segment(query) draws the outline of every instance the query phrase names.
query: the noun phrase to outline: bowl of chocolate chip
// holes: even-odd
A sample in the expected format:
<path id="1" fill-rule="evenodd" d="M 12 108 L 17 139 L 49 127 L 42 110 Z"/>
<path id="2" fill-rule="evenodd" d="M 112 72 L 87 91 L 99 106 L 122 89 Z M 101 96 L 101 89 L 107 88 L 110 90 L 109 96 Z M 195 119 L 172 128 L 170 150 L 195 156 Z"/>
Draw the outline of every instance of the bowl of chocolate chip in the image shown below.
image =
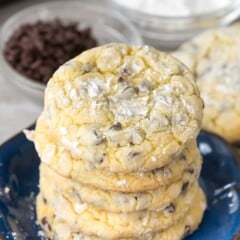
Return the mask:
<path id="1" fill-rule="evenodd" d="M 29 97 L 36 103 L 42 105 L 45 86 L 48 82 L 51 75 L 64 63 L 86 50 L 96 46 L 111 42 L 122 42 L 137 45 L 142 45 L 142 40 L 139 34 L 135 28 L 127 19 L 107 5 L 105 1 L 91 0 L 80 0 L 78 1 L 67 1 L 51 2 L 37 5 L 24 9 L 10 17 L 3 25 L 1 29 L 0 42 L 0 64 L 1 72 L 7 81 L 11 82 L 13 86 L 18 88 L 24 94 Z"/>

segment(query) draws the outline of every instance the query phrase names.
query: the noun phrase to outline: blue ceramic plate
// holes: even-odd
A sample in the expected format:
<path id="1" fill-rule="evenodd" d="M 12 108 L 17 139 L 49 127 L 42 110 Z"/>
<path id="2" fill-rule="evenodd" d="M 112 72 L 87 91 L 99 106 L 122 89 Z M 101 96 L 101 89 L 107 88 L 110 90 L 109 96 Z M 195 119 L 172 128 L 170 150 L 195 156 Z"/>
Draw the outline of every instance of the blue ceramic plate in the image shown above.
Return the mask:
<path id="1" fill-rule="evenodd" d="M 199 229 L 191 236 L 186 239 L 190 240 L 239 240 L 240 222 L 240 194 L 239 190 L 240 184 L 240 169 L 231 150 L 224 141 L 214 135 L 211 135 L 205 132 L 201 132 L 198 142 L 204 161 L 200 182 L 208 198 L 208 208 L 206 212 L 202 223 Z M 39 228 L 36 223 L 35 210 L 34 204 L 36 195 L 38 191 L 38 175 L 39 159 L 34 149 L 33 144 L 26 139 L 22 132 L 5 143 L 0 148 L 0 239 L 38 240 L 41 239 Z"/>

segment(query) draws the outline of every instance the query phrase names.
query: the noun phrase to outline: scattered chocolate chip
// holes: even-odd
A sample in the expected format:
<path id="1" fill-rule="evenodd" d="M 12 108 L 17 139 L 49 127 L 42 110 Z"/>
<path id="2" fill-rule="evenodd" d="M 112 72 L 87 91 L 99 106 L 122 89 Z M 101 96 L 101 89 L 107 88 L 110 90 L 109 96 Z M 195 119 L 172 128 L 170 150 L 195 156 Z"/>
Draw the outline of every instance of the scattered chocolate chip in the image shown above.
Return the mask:
<path id="1" fill-rule="evenodd" d="M 41 222 L 43 225 L 47 225 L 48 223 L 47 218 L 45 217 L 43 217 L 41 221 Z"/>
<path id="2" fill-rule="evenodd" d="M 138 152 L 131 152 L 128 154 L 129 158 L 133 158 L 140 155 L 140 153 Z"/>
<path id="3" fill-rule="evenodd" d="M 153 174 L 158 174 L 158 173 L 163 171 L 164 169 L 164 167 L 160 167 L 162 168 L 157 168 L 153 170 L 152 171 Z"/>
<path id="4" fill-rule="evenodd" d="M 137 202 L 138 198 L 138 197 L 136 196 L 134 197 Z"/>
<path id="5" fill-rule="evenodd" d="M 144 215 L 140 214 L 138 218 L 141 222 L 144 218 Z"/>
<path id="6" fill-rule="evenodd" d="M 106 139 L 104 138 L 97 140 L 95 144 L 97 146 L 98 146 L 106 142 Z"/>
<path id="7" fill-rule="evenodd" d="M 121 69 L 121 74 L 123 77 L 127 77 L 131 74 L 128 69 L 128 68 L 125 67 Z"/>
<path id="8" fill-rule="evenodd" d="M 191 173 L 189 174 L 194 174 L 195 170 L 193 167 L 191 167 L 187 169 L 186 172 Z"/>
<path id="9" fill-rule="evenodd" d="M 46 198 L 43 197 L 43 203 L 46 204 L 47 204 L 47 202 Z"/>
<path id="10" fill-rule="evenodd" d="M 96 145 L 94 146 L 97 146 L 103 144 L 105 141 L 106 143 L 106 138 L 101 135 L 101 133 L 100 133 L 95 130 L 93 130 L 93 132 L 97 139 L 96 140 L 94 144 Z"/>
<path id="11" fill-rule="evenodd" d="M 185 160 L 183 161 L 187 160 L 186 154 L 185 153 L 181 153 L 180 158 L 180 160 Z"/>
<path id="12" fill-rule="evenodd" d="M 96 130 L 95 128 L 93 131 L 93 132 L 96 137 L 99 137 L 99 135 L 97 131 Z"/>
<path id="13" fill-rule="evenodd" d="M 189 185 L 189 182 L 187 181 L 188 182 L 184 182 L 182 186 L 181 192 L 184 193 L 185 193 Z"/>
<path id="14" fill-rule="evenodd" d="M 125 81 L 122 77 L 119 77 L 118 82 L 121 83 Z"/>
<path id="15" fill-rule="evenodd" d="M 78 23 L 74 23 L 64 24 L 59 18 L 52 21 L 38 21 L 34 23 L 26 23 L 19 27 L 12 35 L 7 42 L 4 49 L 4 55 L 9 64 L 19 72 L 25 76 L 36 81 L 46 84 L 51 76 L 57 69 L 57 68 L 68 60 L 74 57 L 84 51 L 97 45 L 96 41 L 92 35 L 91 29 L 87 28 L 79 31 Z"/>
<path id="16" fill-rule="evenodd" d="M 50 223 L 49 225 L 48 223 L 48 228 L 51 233 L 52 230 Z"/>
<path id="17" fill-rule="evenodd" d="M 168 211 L 170 213 L 174 213 L 176 210 L 176 208 L 174 204 L 172 203 L 171 203 L 167 206 L 166 207 L 164 210 Z"/>
<path id="18" fill-rule="evenodd" d="M 103 163 L 104 159 L 102 158 L 100 158 L 98 162 L 99 164 Z"/>
<path id="19" fill-rule="evenodd" d="M 95 163 L 98 164 L 102 164 L 104 161 L 106 157 L 106 153 L 103 153 L 101 157 L 97 159 L 96 159 Z"/>
<path id="20" fill-rule="evenodd" d="M 139 88 L 135 87 L 134 90 L 136 94 L 139 94 Z"/>
<path id="21" fill-rule="evenodd" d="M 183 236 L 184 238 L 190 235 L 191 233 L 191 226 L 187 225 L 186 224 L 184 231 L 184 235 Z"/>
<path id="22" fill-rule="evenodd" d="M 52 231 L 51 225 L 48 223 L 47 217 L 43 217 L 41 220 L 42 225 L 48 228 L 49 231 Z"/>
<path id="23" fill-rule="evenodd" d="M 118 122 L 114 124 L 110 127 L 110 131 L 111 130 L 119 131 L 122 130 L 122 127 L 121 123 Z"/>

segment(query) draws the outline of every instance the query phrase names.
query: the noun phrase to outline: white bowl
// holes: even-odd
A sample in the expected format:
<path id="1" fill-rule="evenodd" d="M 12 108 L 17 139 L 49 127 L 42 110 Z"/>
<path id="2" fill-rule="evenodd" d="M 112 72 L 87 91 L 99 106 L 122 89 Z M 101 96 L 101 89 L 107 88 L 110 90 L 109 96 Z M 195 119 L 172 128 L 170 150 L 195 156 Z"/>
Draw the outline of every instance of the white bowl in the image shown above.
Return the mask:
<path id="1" fill-rule="evenodd" d="M 186 16 L 166 16 L 156 15 L 144 12 L 144 8 L 142 11 L 131 8 L 124 4 L 124 1 L 120 0 L 112 0 L 113 3 L 116 9 L 119 10 L 134 23 L 143 37 L 145 43 L 156 47 L 163 50 L 173 50 L 183 43 L 185 41 L 191 38 L 201 32 L 213 27 L 224 26 L 230 24 L 240 16 L 240 0 L 235 0 L 229 1 L 229 4 L 223 8 L 212 11 L 205 13 Z M 208 0 L 201 0 L 206 1 Z"/>
<path id="2" fill-rule="evenodd" d="M 28 78 L 17 72 L 6 60 L 3 55 L 4 46 L 6 42 L 15 30 L 16 30 L 22 25 L 26 23 L 33 23 L 39 20 L 47 21 L 58 18 L 65 22 L 79 22 L 79 27 L 91 27 L 93 35 L 96 39 L 99 45 L 105 44 L 111 42 L 122 42 L 135 45 L 141 45 L 143 44 L 141 36 L 133 25 L 123 16 L 108 6 L 103 7 L 103 2 L 96 0 L 79 0 L 77 1 L 61 1 L 45 3 L 27 8 L 13 15 L 3 24 L 0 35 L 0 48 L 1 52 L 0 57 L 0 64 L 1 72 L 7 81 L 11 81 L 16 86 L 21 89 L 23 94 L 30 97 L 35 103 L 42 105 L 45 85 Z"/>

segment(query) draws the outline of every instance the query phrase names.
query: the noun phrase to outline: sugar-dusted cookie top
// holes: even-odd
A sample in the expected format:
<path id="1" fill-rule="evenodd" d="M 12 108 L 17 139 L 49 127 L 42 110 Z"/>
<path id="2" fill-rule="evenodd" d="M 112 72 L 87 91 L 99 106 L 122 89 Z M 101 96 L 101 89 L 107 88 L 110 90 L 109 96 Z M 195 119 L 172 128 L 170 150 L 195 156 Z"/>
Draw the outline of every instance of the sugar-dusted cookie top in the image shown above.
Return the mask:
<path id="1" fill-rule="evenodd" d="M 74 157 L 93 164 L 98 168 L 105 168 L 116 172 L 145 171 L 164 165 L 183 149 L 186 143 L 196 137 L 200 129 L 201 125 L 203 104 L 200 98 L 198 89 L 191 73 L 184 65 L 169 55 L 147 46 L 139 47 L 129 46 L 122 44 L 109 44 L 85 52 L 63 65 L 55 72 L 46 89 L 44 110 L 39 120 L 45 124 L 37 124 L 35 135 L 35 142 L 38 150 L 41 155 L 41 146 L 44 142 L 44 134 L 50 135 L 58 145 L 62 146 Z M 51 130 L 46 131 L 45 125 Z"/>

